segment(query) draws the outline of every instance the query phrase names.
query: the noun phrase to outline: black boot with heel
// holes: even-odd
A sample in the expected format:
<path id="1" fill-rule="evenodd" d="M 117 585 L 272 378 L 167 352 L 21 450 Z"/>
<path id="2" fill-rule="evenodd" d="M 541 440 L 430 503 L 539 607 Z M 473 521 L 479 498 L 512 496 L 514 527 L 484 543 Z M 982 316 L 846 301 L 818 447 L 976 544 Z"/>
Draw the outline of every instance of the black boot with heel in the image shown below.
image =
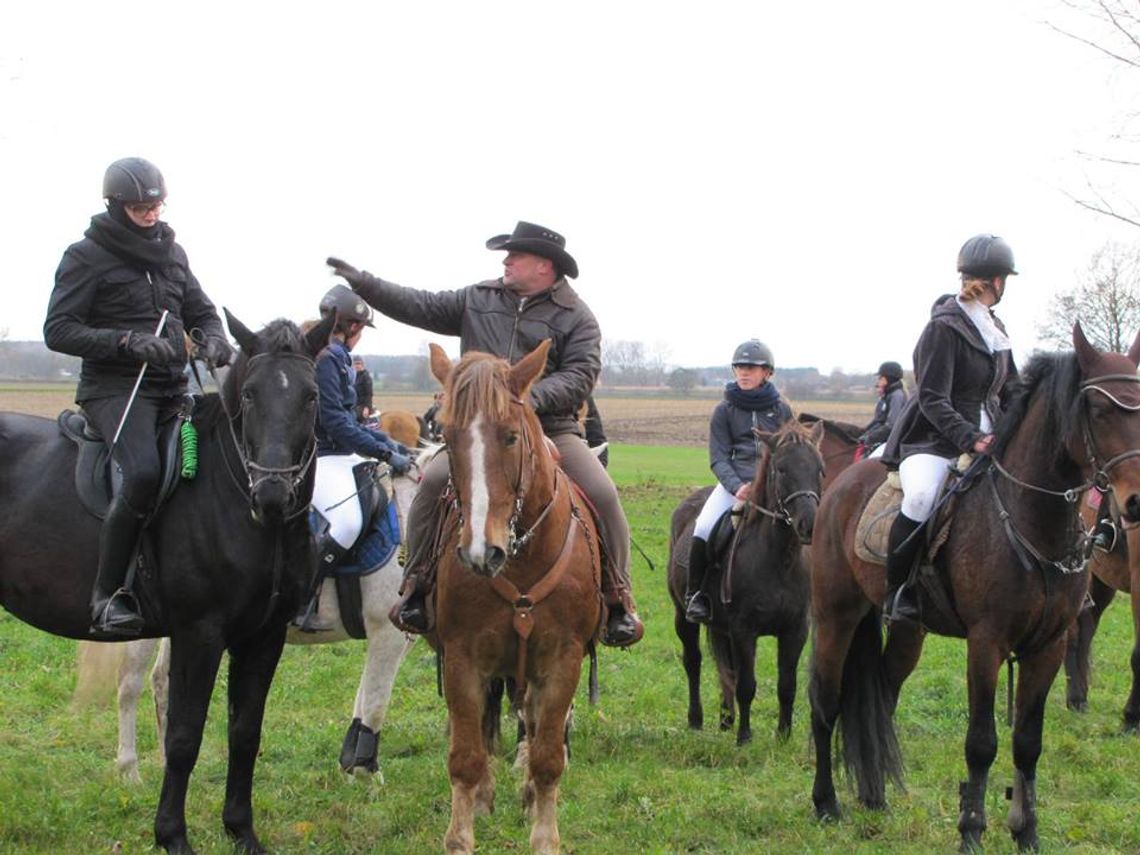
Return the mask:
<path id="1" fill-rule="evenodd" d="M 688 622 L 706 624 L 711 620 L 711 602 L 708 595 L 702 589 L 708 565 L 708 550 L 707 543 L 703 538 L 693 537 L 690 548 L 688 573 L 685 596 L 686 608 L 685 616 Z"/>
<path id="2" fill-rule="evenodd" d="M 910 519 L 900 512 L 891 526 L 886 565 L 887 590 L 883 605 L 884 617 L 889 621 L 901 621 L 918 622 L 920 618 L 917 592 L 910 582 L 913 568 L 925 540 L 923 533 L 919 531 L 923 524 Z"/>

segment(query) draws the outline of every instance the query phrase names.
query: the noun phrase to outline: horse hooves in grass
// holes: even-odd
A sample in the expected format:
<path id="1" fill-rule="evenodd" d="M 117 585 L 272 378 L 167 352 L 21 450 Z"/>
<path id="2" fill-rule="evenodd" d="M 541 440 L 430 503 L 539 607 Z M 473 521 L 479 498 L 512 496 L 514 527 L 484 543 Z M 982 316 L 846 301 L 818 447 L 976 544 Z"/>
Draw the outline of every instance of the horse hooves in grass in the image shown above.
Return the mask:
<path id="1" fill-rule="evenodd" d="M 688 728 L 695 731 L 699 731 L 703 730 L 703 714 L 691 715 L 688 718 Z"/>
<path id="2" fill-rule="evenodd" d="M 832 823 L 837 822 L 842 818 L 842 813 L 837 800 L 833 799 L 815 804 L 815 813 L 817 820 L 823 823 Z"/>
<path id="3" fill-rule="evenodd" d="M 753 735 L 751 731 L 742 731 L 737 735 L 736 742 L 736 746 L 741 747 L 750 744 L 753 739 Z"/>

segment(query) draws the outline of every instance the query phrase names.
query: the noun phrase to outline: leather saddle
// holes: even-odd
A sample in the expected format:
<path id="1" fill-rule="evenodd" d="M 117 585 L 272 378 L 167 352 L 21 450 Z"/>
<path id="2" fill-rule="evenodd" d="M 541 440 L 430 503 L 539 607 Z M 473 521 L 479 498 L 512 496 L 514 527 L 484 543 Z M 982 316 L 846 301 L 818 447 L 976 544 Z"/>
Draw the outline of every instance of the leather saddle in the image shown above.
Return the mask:
<path id="1" fill-rule="evenodd" d="M 99 519 L 104 519 L 112 498 L 121 489 L 122 473 L 118 466 L 113 464 L 107 442 L 98 434 L 82 413 L 67 409 L 58 414 L 57 421 L 61 434 L 76 445 L 75 487 L 80 502 L 87 511 Z M 162 426 L 158 438 L 161 466 L 160 485 L 155 507 L 161 507 L 177 487 L 181 465 L 180 430 L 184 417 L 171 419 Z"/>

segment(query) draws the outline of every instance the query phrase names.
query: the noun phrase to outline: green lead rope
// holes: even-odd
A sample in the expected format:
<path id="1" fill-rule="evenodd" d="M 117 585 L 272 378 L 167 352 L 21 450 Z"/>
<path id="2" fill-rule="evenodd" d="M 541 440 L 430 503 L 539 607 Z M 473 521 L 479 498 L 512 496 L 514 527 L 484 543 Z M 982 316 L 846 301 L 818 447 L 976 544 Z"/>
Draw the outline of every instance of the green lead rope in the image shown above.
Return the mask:
<path id="1" fill-rule="evenodd" d="M 190 480 L 196 476 L 198 467 L 198 437 L 196 429 L 190 420 L 186 419 L 182 423 L 180 429 L 180 435 L 182 450 L 182 463 L 180 475 L 183 479 Z"/>

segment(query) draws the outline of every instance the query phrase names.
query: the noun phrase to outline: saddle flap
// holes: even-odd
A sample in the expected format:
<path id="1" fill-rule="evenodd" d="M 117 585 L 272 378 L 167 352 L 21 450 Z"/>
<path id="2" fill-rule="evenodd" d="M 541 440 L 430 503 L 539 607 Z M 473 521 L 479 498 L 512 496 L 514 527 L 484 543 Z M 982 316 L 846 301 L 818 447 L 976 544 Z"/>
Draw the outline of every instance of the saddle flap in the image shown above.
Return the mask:
<path id="1" fill-rule="evenodd" d="M 872 564 L 885 565 L 887 556 L 890 530 L 894 521 L 901 509 L 903 494 L 897 472 L 892 471 L 867 502 L 857 524 L 854 547 L 856 555 L 862 560 Z M 922 563 L 930 565 L 948 537 L 957 502 L 954 495 L 945 500 L 946 493 L 955 489 L 957 476 L 951 471 L 940 487 L 935 516 L 927 526 L 926 535 L 927 544 Z"/>

